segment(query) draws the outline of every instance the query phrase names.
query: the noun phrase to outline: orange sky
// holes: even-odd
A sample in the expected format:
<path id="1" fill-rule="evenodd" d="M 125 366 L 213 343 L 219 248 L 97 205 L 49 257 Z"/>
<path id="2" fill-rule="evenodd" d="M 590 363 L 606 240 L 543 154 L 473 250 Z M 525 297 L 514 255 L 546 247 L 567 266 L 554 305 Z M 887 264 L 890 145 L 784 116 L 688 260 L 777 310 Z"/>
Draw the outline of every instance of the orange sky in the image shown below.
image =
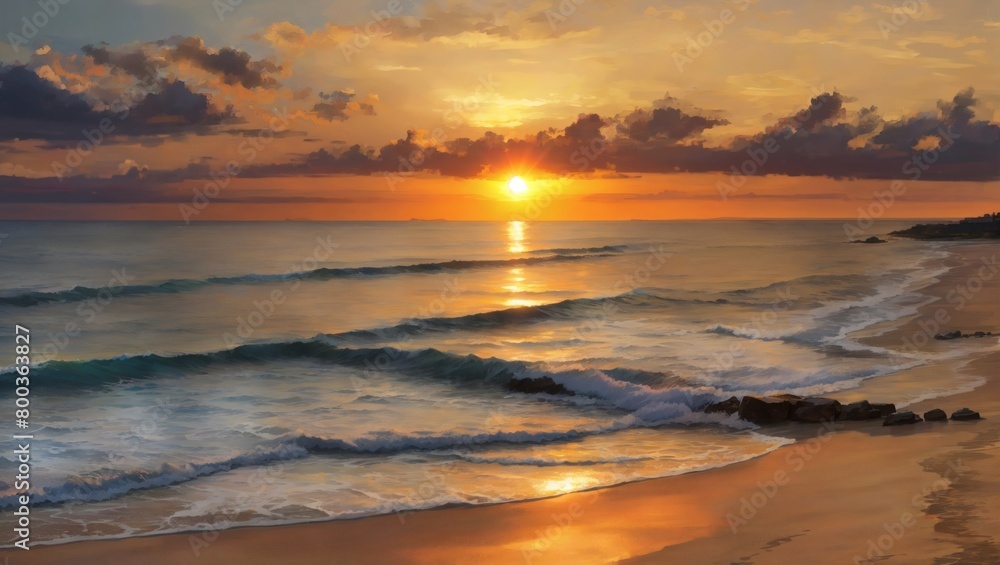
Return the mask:
<path id="1" fill-rule="evenodd" d="M 258 219 L 506 220 L 534 215 L 539 220 L 852 217 L 871 207 L 881 217 L 964 217 L 1000 207 L 1000 20 L 981 2 L 920 3 L 918 10 L 882 3 L 731 0 L 687 5 L 670 2 L 589 2 L 564 6 L 536 0 L 520 3 L 442 1 L 422 4 L 302 0 L 293 6 L 246 3 L 221 15 L 192 0 L 157 5 L 155 18 L 146 0 L 115 0 L 116 18 L 136 25 L 118 26 L 83 4 L 71 4 L 26 44 L 0 44 L 0 219 L 56 218 L 197 220 Z M 777 150 L 737 190 L 722 197 L 719 186 L 754 153 L 776 139 Z M 207 198 L 200 192 L 231 163 L 242 171 Z M 503 186 L 513 174 L 525 177 L 530 191 L 518 201 Z M 875 196 L 888 190 L 893 178 L 907 183 L 882 212 Z M 934 157 L 933 165 L 910 174 L 907 162 Z M 385 182 L 405 167 L 417 169 L 400 182 Z M 110 128 L 88 147 L 103 120 Z M 404 161 L 420 151 L 415 168 Z"/>

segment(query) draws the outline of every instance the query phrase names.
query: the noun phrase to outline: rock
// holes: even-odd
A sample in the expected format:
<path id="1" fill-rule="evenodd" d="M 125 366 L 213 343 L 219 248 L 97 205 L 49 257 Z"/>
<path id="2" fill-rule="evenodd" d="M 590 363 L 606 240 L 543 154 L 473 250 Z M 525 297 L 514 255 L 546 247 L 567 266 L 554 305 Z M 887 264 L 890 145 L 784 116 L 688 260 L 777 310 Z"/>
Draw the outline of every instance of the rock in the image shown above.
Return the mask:
<path id="1" fill-rule="evenodd" d="M 741 401 L 738 412 L 741 419 L 760 425 L 782 422 L 788 419 L 789 412 L 791 411 L 791 404 L 789 400 L 773 397 L 761 397 L 745 396 Z"/>
<path id="2" fill-rule="evenodd" d="M 896 412 L 896 406 L 892 403 L 871 403 L 872 408 L 879 411 L 881 416 L 884 417 L 892 414 Z"/>
<path id="3" fill-rule="evenodd" d="M 978 338 L 981 337 L 985 337 L 987 334 L 985 332 L 981 331 L 976 331 L 973 335 Z"/>
<path id="4" fill-rule="evenodd" d="M 981 418 L 980 414 L 967 408 L 963 408 L 951 414 L 951 419 L 957 421 L 977 420 Z"/>
<path id="5" fill-rule="evenodd" d="M 773 398 L 777 398 L 777 399 L 790 401 L 794 405 L 797 401 L 802 400 L 802 397 L 800 396 L 788 393 L 784 393 L 777 395 L 773 395 Z"/>
<path id="6" fill-rule="evenodd" d="M 738 412 L 740 405 L 740 400 L 734 396 L 726 400 L 719 402 L 710 404 L 704 408 L 704 413 L 723 413 L 730 415 Z"/>
<path id="7" fill-rule="evenodd" d="M 911 411 L 903 411 L 887 415 L 883 422 L 883 426 L 889 426 L 914 424 L 923 420 Z"/>
<path id="8" fill-rule="evenodd" d="M 940 340 L 949 340 L 961 338 L 963 334 L 958 329 L 954 331 L 943 334 L 938 334 L 934 336 L 935 339 Z"/>
<path id="9" fill-rule="evenodd" d="M 867 400 L 863 400 L 849 404 L 843 407 L 840 417 L 841 420 L 856 421 L 875 419 L 883 417 L 881 410 L 875 409 Z"/>
<path id="10" fill-rule="evenodd" d="M 790 419 L 797 421 L 815 423 L 823 421 L 833 421 L 839 416 L 842 410 L 842 406 L 840 402 L 833 399 L 816 397 L 810 397 L 798 401 L 793 405 L 793 409 L 790 414 Z"/>
<path id="11" fill-rule="evenodd" d="M 936 421 L 947 421 L 948 417 L 945 411 L 936 408 L 924 413 L 923 417 L 927 422 Z"/>
<path id="12" fill-rule="evenodd" d="M 875 236 L 871 236 L 863 240 L 855 240 L 851 243 L 873 244 L 878 243 L 886 243 L 886 240 L 883 240 Z"/>
<path id="13" fill-rule="evenodd" d="M 576 395 L 573 391 L 566 389 L 564 385 L 556 383 L 551 377 L 547 376 L 536 378 L 532 378 L 528 377 L 520 379 L 514 378 L 508 382 L 507 388 L 512 391 L 533 394 L 542 393 L 553 394 Z"/>

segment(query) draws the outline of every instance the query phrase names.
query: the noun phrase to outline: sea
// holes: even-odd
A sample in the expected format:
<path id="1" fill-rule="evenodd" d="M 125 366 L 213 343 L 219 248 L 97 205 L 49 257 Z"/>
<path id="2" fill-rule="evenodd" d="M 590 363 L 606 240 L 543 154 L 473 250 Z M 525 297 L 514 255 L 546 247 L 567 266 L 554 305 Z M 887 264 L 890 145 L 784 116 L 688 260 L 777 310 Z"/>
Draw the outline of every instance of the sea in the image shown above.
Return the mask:
<path id="1" fill-rule="evenodd" d="M 7 516 L 17 508 L 15 434 L 30 434 L 32 544 L 342 519 L 395 513 L 401 521 L 418 509 L 518 501 L 722 467 L 765 454 L 791 442 L 726 414 L 704 414 L 704 405 L 734 396 L 788 392 L 802 395 L 833 394 L 929 362 L 918 349 L 875 347 L 859 339 L 889 331 L 935 298 L 921 291 L 957 264 L 948 243 L 890 238 L 882 244 L 849 244 L 842 221 L 734 221 L 594 222 L 135 222 L 0 222 L 0 351 L 0 463 L 0 507 Z M 29 427 L 15 428 L 15 324 L 31 332 Z M 511 379 L 545 376 L 566 389 L 562 394 L 530 394 L 509 390 Z M 864 234 L 881 236 L 914 222 L 879 220 Z M 896 402 L 922 392 L 903 388 Z"/>

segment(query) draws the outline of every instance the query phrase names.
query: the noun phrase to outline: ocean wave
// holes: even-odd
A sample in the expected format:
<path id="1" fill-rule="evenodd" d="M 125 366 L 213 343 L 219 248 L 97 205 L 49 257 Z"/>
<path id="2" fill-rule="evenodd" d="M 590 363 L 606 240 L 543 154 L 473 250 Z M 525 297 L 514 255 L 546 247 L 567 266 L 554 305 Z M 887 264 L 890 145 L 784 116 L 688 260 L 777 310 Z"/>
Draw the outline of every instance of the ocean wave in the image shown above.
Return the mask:
<path id="1" fill-rule="evenodd" d="M 467 453 L 456 452 L 449 454 L 462 460 L 478 464 L 495 464 L 505 466 L 561 467 L 566 466 L 589 466 L 636 462 L 653 460 L 655 458 L 648 456 L 618 456 L 593 459 L 569 460 L 564 458 L 531 456 L 484 456 Z"/>
<path id="2" fill-rule="evenodd" d="M 406 451 L 424 451 L 499 444 L 539 444 L 578 439 L 591 435 L 599 434 L 625 428 L 623 424 L 613 422 L 606 425 L 586 428 L 554 431 L 501 430 L 497 431 L 466 434 L 450 434 L 438 436 L 426 436 L 408 435 L 390 431 L 373 432 L 363 436 L 349 439 L 331 438 L 302 434 L 286 437 L 282 441 L 291 443 L 312 452 L 343 452 L 361 454 L 388 454 Z"/>
<path id="3" fill-rule="evenodd" d="M 212 277 L 205 279 L 176 279 L 157 284 L 129 285 L 114 287 L 95 287 L 77 286 L 71 289 L 45 292 L 41 291 L 29 292 L 8 296 L 0 296 L 0 305 L 26 307 L 45 304 L 83 301 L 108 295 L 117 296 L 128 296 L 158 294 L 173 294 L 187 292 L 214 285 L 241 285 L 300 280 L 327 280 L 343 278 L 386 276 L 406 274 L 431 274 L 444 272 L 586 260 L 610 255 L 607 254 L 570 255 L 557 254 L 543 257 L 526 257 L 492 260 L 457 260 L 441 262 L 376 267 L 322 268 L 306 271 L 281 274 L 251 274 L 228 277 Z"/>
<path id="4" fill-rule="evenodd" d="M 348 348 L 335 346 L 321 337 L 311 340 L 241 345 L 232 349 L 208 353 L 196 353 L 168 356 L 152 354 L 79 361 L 49 361 L 32 368 L 33 387 L 76 388 L 100 387 L 125 381 L 166 376 L 181 376 L 206 372 L 214 368 L 251 364 L 259 364 L 288 359 L 312 359 L 360 369 L 390 365 L 391 370 L 406 373 L 426 373 L 439 377 L 475 382 L 505 382 L 516 374 L 524 373 L 529 367 L 526 363 L 495 358 L 481 358 L 474 355 L 455 355 L 431 348 L 406 350 L 389 347 L 371 348 Z M 0 379 L 13 379 L 18 375 L 14 370 L 0 373 Z"/>
<path id="5" fill-rule="evenodd" d="M 717 324 L 705 329 L 704 332 L 733 337 L 763 341 L 780 341 L 784 336 L 782 332 L 768 332 L 748 327 L 736 327 L 723 324 Z"/>
<path id="6" fill-rule="evenodd" d="M 641 288 L 613 296 L 596 298 L 575 298 L 542 305 L 517 307 L 453 317 L 423 318 L 410 319 L 394 326 L 351 331 L 324 335 L 333 343 L 355 343 L 390 342 L 429 332 L 446 332 L 488 329 L 557 320 L 583 319 L 595 315 L 602 317 L 607 316 L 607 312 L 641 311 L 651 308 L 690 305 L 723 305 L 740 304 L 722 299 L 680 298 L 658 294 Z"/>
<path id="7" fill-rule="evenodd" d="M 133 491 L 177 484 L 205 476 L 242 467 L 261 465 L 278 461 L 302 458 L 308 455 L 307 450 L 291 441 L 268 447 L 259 446 L 253 450 L 231 457 L 207 462 L 174 464 L 165 463 L 155 470 L 135 468 L 126 470 L 106 469 L 71 477 L 60 484 L 37 487 L 30 492 L 33 503 L 58 503 L 70 501 L 81 501 L 94 502 L 113 499 Z M 0 493 L 0 509 L 16 506 L 20 492 L 8 488 Z"/>
<path id="8" fill-rule="evenodd" d="M 616 253 L 622 253 L 633 247 L 622 243 L 621 245 L 608 245 L 597 247 L 565 248 L 555 248 L 531 250 L 526 253 L 533 254 L 559 254 L 563 255 L 572 254 Z"/>

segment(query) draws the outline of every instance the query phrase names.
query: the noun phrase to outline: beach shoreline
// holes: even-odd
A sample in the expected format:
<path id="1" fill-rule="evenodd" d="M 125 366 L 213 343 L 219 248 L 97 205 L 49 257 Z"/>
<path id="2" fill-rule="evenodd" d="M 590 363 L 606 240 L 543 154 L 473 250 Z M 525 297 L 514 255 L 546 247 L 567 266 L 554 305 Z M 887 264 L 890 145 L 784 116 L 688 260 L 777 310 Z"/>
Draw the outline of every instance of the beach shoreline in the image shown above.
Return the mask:
<path id="1" fill-rule="evenodd" d="M 857 388 L 829 395 L 835 398 L 894 402 L 879 395 L 886 378 L 916 383 L 941 382 L 946 374 L 958 390 L 981 381 L 979 387 L 906 406 L 918 414 L 938 406 L 950 413 L 968 405 L 986 418 L 976 422 L 923 423 L 886 429 L 879 421 L 835 423 L 832 430 L 819 425 L 791 423 L 761 429 L 761 433 L 800 440 L 759 457 L 721 468 L 530 501 L 436 509 L 347 520 L 77 542 L 0 552 L 13 563 L 119 562 L 168 563 L 262 563 L 280 560 L 296 563 L 761 563 L 818 562 L 871 563 L 891 557 L 897 563 L 924 563 L 1000 559 L 990 534 L 1000 531 L 997 518 L 988 511 L 1000 501 L 1000 482 L 987 472 L 996 468 L 996 448 L 1000 439 L 1000 353 L 986 351 L 997 345 L 997 337 L 950 341 L 912 339 L 927 333 L 932 321 L 943 330 L 1000 330 L 995 324 L 1000 298 L 1000 278 L 982 267 L 995 259 L 996 245 L 978 244 L 951 247 L 952 256 L 964 262 L 920 292 L 939 298 L 890 331 L 864 339 L 883 347 L 899 346 L 905 337 L 916 348 L 941 354 L 941 360 L 863 383 Z M 960 308 L 946 298 L 957 287 L 971 293 Z M 970 354 L 946 356 L 957 348 L 969 348 Z"/>

